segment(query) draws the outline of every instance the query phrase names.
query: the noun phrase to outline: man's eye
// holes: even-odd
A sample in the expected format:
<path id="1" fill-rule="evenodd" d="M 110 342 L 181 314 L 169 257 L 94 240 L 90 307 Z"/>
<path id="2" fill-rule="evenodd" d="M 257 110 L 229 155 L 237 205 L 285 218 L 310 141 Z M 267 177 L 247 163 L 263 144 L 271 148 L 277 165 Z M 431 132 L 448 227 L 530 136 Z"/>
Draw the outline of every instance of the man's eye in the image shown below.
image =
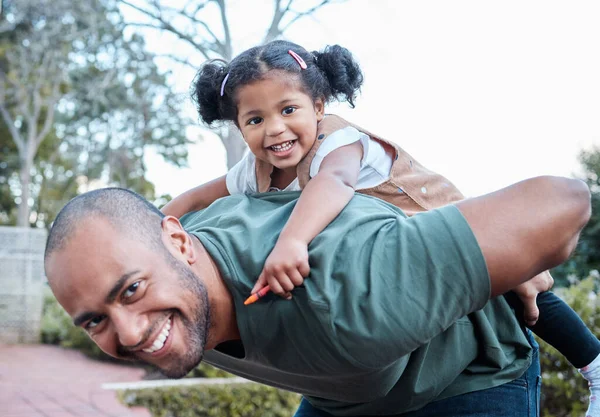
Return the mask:
<path id="1" fill-rule="evenodd" d="M 260 117 L 255 117 L 248 120 L 247 124 L 250 125 L 256 125 L 262 122 L 262 118 Z"/>
<path id="2" fill-rule="evenodd" d="M 296 108 L 294 107 L 289 106 L 285 108 L 284 108 L 282 112 L 282 114 L 287 115 L 291 114 L 296 111 Z"/>
<path id="3" fill-rule="evenodd" d="M 140 284 L 140 282 L 138 281 L 129 286 L 123 293 L 122 296 L 125 299 L 127 299 L 133 296 L 138 289 Z"/>
<path id="4" fill-rule="evenodd" d="M 87 322 L 88 323 L 84 326 L 86 330 L 90 330 L 96 327 L 104 320 L 105 316 L 98 316 L 94 318 Z"/>

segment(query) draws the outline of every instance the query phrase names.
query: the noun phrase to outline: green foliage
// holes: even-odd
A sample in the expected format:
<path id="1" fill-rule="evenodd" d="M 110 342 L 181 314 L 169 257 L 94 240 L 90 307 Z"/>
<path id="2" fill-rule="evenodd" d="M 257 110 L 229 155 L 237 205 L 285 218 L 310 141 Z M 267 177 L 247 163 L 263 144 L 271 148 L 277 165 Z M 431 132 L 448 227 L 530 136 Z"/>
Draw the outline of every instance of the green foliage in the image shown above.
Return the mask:
<path id="1" fill-rule="evenodd" d="M 189 378 L 222 378 L 233 377 L 233 375 L 227 372 L 220 369 L 214 367 L 206 363 L 202 363 L 191 371 L 186 377 Z"/>
<path id="2" fill-rule="evenodd" d="M 300 399 L 299 395 L 289 392 L 253 383 L 243 384 L 203 385 L 179 387 L 173 387 L 161 389 L 130 390 L 119 393 L 121 401 L 130 406 L 142 406 L 148 408 L 153 417 L 290 417 L 298 406 Z"/>
<path id="3" fill-rule="evenodd" d="M 66 339 L 70 329 L 73 326 L 69 317 L 55 299 L 50 290 L 46 288 L 45 290 L 41 326 L 41 343 L 59 345 L 61 341 Z"/>
<path id="4" fill-rule="evenodd" d="M 583 179 L 589 187 L 592 194 L 591 204 L 592 206 L 592 213 L 590 221 L 582 231 L 576 251 L 568 261 L 556 268 L 552 270 L 557 286 L 568 286 L 577 280 L 577 277 L 586 277 L 593 270 L 600 270 L 600 147 L 593 147 L 588 150 L 583 150 L 580 154 L 579 159 L 584 172 Z"/>
<path id="5" fill-rule="evenodd" d="M 569 417 L 582 416 L 587 408 L 589 393 L 587 382 L 571 364 L 557 351 L 553 347 L 538 339 L 540 346 L 540 359 L 543 379 L 542 394 L 542 415 L 548 417 Z M 558 289 L 557 294 L 574 309 L 595 335 L 600 335 L 600 298 L 597 298 L 594 289 L 598 282 L 598 275 L 595 271 L 591 276 L 568 288 Z"/>
<path id="6" fill-rule="evenodd" d="M 145 154 L 149 151 L 162 156 L 166 162 L 183 167 L 187 164 L 187 127 L 193 123 L 181 113 L 183 96 L 174 93 L 168 81 L 169 75 L 157 67 L 154 54 L 148 52 L 142 36 L 125 32 L 125 23 L 118 4 L 115 0 L 55 1 L 23 0 L 10 3 L 5 12 L 17 25 L 15 30 L 0 33 L 0 88 L 3 98 L 0 103 L 6 110 L 0 120 L 0 224 L 14 224 L 17 220 L 16 205 L 25 189 L 29 192 L 28 206 L 32 214 L 24 216 L 33 226 L 48 227 L 61 207 L 82 190 L 107 185 L 132 189 L 152 201 L 155 197 L 154 185 L 146 179 Z M 30 132 L 45 132 L 35 142 L 35 146 L 15 146 L 30 136 Z M 19 170 L 23 164 L 25 150 L 29 166 L 33 157 L 29 178 L 24 179 Z M 35 124 L 27 124 L 32 119 L 24 109 L 29 109 L 28 101 L 42 104 L 38 111 L 33 111 Z M 7 89 L 3 82 L 10 79 L 10 85 L 23 87 Z"/>

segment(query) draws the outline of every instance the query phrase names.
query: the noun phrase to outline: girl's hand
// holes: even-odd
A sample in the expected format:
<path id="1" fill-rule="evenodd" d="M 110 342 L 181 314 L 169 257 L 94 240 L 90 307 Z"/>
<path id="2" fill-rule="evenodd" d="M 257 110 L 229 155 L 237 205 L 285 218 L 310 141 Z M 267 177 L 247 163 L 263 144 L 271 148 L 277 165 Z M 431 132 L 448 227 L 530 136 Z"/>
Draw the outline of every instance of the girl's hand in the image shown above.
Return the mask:
<path id="1" fill-rule="evenodd" d="M 300 240 L 280 237 L 267 259 L 257 282 L 251 292 L 254 293 L 268 284 L 272 292 L 285 298 L 290 299 L 292 290 L 303 283 L 305 277 L 309 276 L 310 268 L 308 261 L 308 253 L 307 244 Z"/>
<path id="2" fill-rule="evenodd" d="M 533 326 L 537 321 L 539 317 L 539 310 L 536 301 L 537 295 L 542 292 L 549 291 L 552 287 L 554 282 L 553 278 L 548 271 L 545 271 L 526 282 L 520 285 L 513 290 L 521 300 L 524 306 L 524 321 L 529 326 Z"/>

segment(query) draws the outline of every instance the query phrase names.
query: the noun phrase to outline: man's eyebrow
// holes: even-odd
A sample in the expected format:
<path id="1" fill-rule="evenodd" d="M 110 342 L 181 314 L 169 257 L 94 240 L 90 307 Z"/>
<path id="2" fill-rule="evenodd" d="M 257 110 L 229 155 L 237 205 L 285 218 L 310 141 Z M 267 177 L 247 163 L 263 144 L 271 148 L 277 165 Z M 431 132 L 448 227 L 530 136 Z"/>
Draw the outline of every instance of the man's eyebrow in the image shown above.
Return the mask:
<path id="1" fill-rule="evenodd" d="M 105 299 L 105 303 L 108 304 L 112 303 L 114 301 L 124 285 L 132 276 L 140 272 L 140 270 L 134 270 L 123 275 L 118 279 L 114 285 Z M 74 317 L 73 324 L 76 326 L 80 326 L 84 322 L 93 318 L 99 314 L 94 312 L 84 312 Z"/>
<path id="2" fill-rule="evenodd" d="M 87 312 L 80 314 L 74 318 L 73 322 L 74 326 L 75 326 L 79 327 L 82 323 L 91 319 L 97 316 L 98 314 L 94 312 Z"/>

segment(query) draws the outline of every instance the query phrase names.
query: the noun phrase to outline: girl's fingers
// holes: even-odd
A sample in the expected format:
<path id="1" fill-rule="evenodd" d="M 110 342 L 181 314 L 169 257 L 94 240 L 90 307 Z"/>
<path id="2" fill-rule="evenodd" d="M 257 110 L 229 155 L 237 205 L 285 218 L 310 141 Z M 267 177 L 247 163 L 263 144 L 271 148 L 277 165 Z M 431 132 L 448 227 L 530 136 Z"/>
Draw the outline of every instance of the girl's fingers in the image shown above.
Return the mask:
<path id="1" fill-rule="evenodd" d="M 268 280 L 269 284 L 272 293 L 281 296 L 286 292 L 282 287 L 275 277 L 271 277 L 273 278 Z"/>
<path id="2" fill-rule="evenodd" d="M 310 266 L 308 261 L 304 261 L 299 264 L 297 269 L 301 275 L 302 277 L 306 278 L 310 273 Z"/>
<path id="3" fill-rule="evenodd" d="M 254 286 L 251 291 L 251 294 L 253 294 L 262 288 L 267 285 L 267 281 L 264 270 L 263 270 Z"/>
<path id="4" fill-rule="evenodd" d="M 291 281 L 295 287 L 302 285 L 304 278 L 300 271 L 298 269 L 294 269 L 290 271 L 289 270 L 288 275 Z"/>

